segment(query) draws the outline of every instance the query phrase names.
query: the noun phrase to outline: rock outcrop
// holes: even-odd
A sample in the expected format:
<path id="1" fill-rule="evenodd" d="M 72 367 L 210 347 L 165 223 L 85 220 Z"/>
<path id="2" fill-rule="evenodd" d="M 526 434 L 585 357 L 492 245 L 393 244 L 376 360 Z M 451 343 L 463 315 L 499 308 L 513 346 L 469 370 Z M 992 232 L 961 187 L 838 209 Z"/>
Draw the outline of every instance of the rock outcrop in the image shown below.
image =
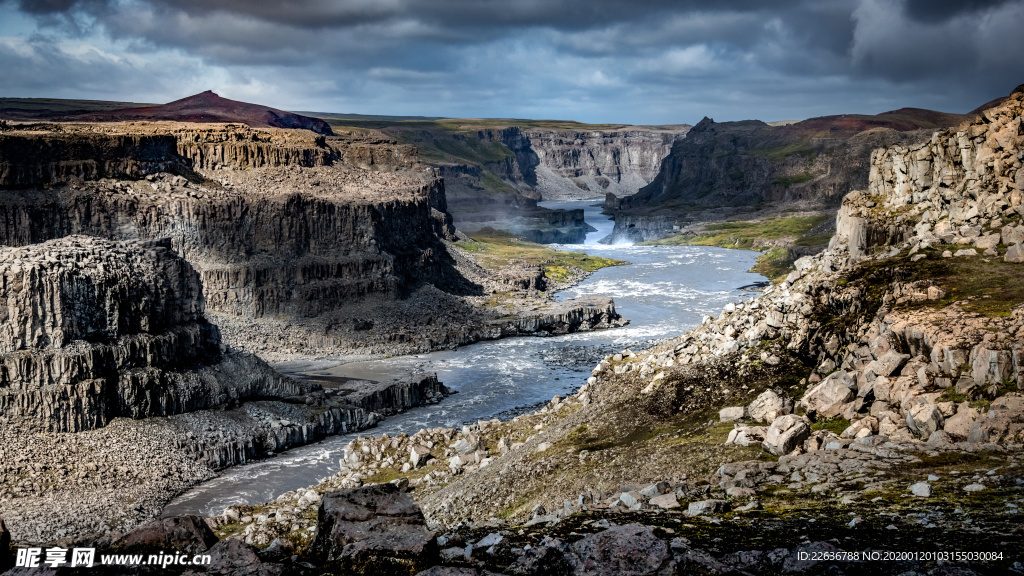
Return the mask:
<path id="1" fill-rule="evenodd" d="M 616 237 L 644 240 L 665 236 L 673 225 L 681 226 L 700 221 L 715 221 L 757 211 L 776 211 L 788 207 L 818 210 L 835 210 L 847 192 L 867 186 L 872 151 L 880 146 L 911 145 L 925 141 L 935 129 L 951 126 L 968 119 L 971 115 L 949 114 L 917 109 L 902 109 L 873 116 L 847 115 L 815 118 L 779 126 L 753 121 L 717 123 L 707 117 L 691 129 L 685 138 L 676 141 L 656 177 L 636 194 L 625 198 L 608 195 L 605 204 L 606 212 L 616 217 Z"/>
<path id="2" fill-rule="evenodd" d="M 101 427 L 117 416 L 136 418 L 167 415 L 235 404 L 248 398 L 302 395 L 311 387 L 279 376 L 254 357 L 222 351 L 218 330 L 204 319 L 204 303 L 198 272 L 171 251 L 169 241 L 115 242 L 80 236 L 72 236 L 37 245 L 0 250 L 0 294 L 5 302 L 3 327 L 0 331 L 0 413 L 6 425 L 27 429 L 71 432 Z"/>

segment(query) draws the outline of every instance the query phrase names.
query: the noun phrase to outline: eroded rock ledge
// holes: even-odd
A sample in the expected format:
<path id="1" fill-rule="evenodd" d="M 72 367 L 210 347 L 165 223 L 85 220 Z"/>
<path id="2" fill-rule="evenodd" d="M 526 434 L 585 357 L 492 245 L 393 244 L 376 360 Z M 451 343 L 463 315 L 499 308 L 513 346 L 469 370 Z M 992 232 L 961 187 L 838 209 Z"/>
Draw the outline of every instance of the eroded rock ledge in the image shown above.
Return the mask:
<path id="1" fill-rule="evenodd" d="M 170 250 L 169 242 L 115 242 L 83 236 L 73 236 L 28 247 L 0 249 L 0 295 L 5 301 L 5 321 L 0 332 L 0 414 L 6 425 L 32 430 L 72 432 L 102 427 L 118 416 L 137 418 L 168 415 L 235 404 L 250 398 L 302 395 L 313 387 L 278 375 L 255 357 L 222 351 L 218 330 L 204 319 L 204 305 L 198 272 Z M 231 371 L 220 366 L 230 357 Z"/>

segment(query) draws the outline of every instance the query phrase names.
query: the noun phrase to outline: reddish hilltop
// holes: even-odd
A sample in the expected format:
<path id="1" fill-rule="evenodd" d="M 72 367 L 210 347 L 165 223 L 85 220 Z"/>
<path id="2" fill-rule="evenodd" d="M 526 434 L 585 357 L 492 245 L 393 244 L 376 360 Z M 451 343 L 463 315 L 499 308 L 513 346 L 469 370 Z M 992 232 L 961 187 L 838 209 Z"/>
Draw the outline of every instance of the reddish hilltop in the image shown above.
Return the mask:
<path id="1" fill-rule="evenodd" d="M 310 130 L 320 134 L 328 135 L 332 134 L 331 128 L 325 121 L 259 105 L 222 98 L 211 91 L 205 92 L 158 106 L 128 108 L 93 112 L 69 118 L 78 121 L 152 121 L 159 120 L 189 122 L 214 122 L 221 123 L 234 122 L 243 123 L 253 127 L 297 128 Z"/>
<path id="2" fill-rule="evenodd" d="M 916 108 L 903 108 L 874 115 L 845 114 L 812 118 L 784 127 L 789 131 L 796 133 L 811 133 L 826 132 L 836 135 L 847 136 L 875 128 L 886 128 L 904 132 L 921 129 L 936 129 L 955 125 L 972 118 L 974 114 L 954 114 Z"/>

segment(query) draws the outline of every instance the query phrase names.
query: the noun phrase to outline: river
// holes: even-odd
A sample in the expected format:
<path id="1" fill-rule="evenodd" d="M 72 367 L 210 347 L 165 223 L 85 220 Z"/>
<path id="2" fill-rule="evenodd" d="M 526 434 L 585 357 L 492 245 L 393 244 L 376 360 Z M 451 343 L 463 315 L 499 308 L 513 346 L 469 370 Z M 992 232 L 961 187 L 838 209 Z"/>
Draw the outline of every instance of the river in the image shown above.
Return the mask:
<path id="1" fill-rule="evenodd" d="M 552 396 L 569 394 L 583 384 L 598 360 L 606 354 L 629 347 L 646 348 L 656 340 L 678 335 L 698 324 L 703 314 L 717 315 L 725 304 L 755 295 L 739 289 L 764 280 L 762 276 L 746 272 L 753 264 L 758 253 L 709 247 L 606 245 L 596 243 L 611 233 L 612 223 L 592 202 L 547 202 L 540 205 L 555 208 L 584 208 L 586 221 L 599 230 L 588 235 L 583 245 L 559 245 L 555 248 L 629 261 L 630 265 L 601 269 L 576 286 L 555 295 L 560 300 L 586 295 L 605 295 L 614 297 L 617 311 L 631 321 L 629 325 L 615 329 L 550 337 L 519 337 L 478 343 L 455 350 L 339 365 L 304 373 L 370 379 L 382 378 L 397 371 L 435 371 L 442 382 L 458 392 L 435 405 L 420 407 L 390 418 L 363 434 L 395 434 L 439 426 L 451 427 L 494 417 L 509 418 L 551 400 Z M 343 447 L 358 434 L 334 436 L 315 444 L 290 450 L 275 457 L 234 468 L 178 497 L 165 508 L 164 515 L 192 514 L 215 515 L 231 504 L 268 502 L 284 492 L 314 484 L 338 470 Z"/>

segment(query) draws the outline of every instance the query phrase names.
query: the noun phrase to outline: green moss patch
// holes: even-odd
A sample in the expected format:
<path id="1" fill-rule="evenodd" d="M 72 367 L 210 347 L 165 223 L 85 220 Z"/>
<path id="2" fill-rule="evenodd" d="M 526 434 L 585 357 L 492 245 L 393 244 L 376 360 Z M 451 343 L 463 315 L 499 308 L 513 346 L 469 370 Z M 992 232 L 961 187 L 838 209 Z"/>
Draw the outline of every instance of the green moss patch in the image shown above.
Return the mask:
<path id="1" fill-rule="evenodd" d="M 516 262 L 542 266 L 547 277 L 557 282 L 563 282 L 571 279 L 575 271 L 593 272 L 606 267 L 624 265 L 628 262 L 589 255 L 581 252 L 554 250 L 544 245 L 525 241 L 517 236 L 486 228 L 473 235 L 471 241 L 458 244 L 468 252 L 476 254 L 478 263 L 487 269 L 500 269 Z"/>

